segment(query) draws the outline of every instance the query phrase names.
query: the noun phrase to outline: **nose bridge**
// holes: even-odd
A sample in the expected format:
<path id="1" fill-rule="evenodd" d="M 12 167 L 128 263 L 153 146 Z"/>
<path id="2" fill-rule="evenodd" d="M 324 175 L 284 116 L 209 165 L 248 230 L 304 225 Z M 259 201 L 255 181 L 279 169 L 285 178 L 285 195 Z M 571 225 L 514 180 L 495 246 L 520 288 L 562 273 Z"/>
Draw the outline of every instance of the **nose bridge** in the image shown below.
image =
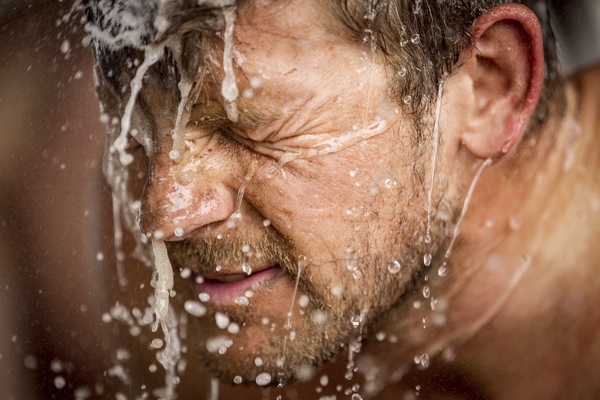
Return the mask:
<path id="1" fill-rule="evenodd" d="M 170 148 L 159 149 L 151 161 L 148 179 L 143 193 L 140 214 L 140 225 L 143 232 L 170 240 L 176 240 L 186 236 L 198 228 L 227 219 L 234 211 L 237 192 L 232 184 L 231 169 L 224 163 L 217 160 L 216 148 L 209 143 L 204 143 L 201 151 L 186 150 L 179 161 L 170 160 L 169 155 Z"/>

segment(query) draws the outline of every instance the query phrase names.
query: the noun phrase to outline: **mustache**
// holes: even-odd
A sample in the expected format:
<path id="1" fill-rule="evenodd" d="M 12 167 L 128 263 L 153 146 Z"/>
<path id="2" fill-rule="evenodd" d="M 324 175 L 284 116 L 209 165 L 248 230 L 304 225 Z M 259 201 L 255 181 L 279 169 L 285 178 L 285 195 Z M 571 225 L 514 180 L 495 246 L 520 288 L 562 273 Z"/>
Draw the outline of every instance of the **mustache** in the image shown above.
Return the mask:
<path id="1" fill-rule="evenodd" d="M 231 273 L 234 267 L 237 272 L 241 272 L 241 265 L 256 260 L 263 266 L 266 259 L 271 264 L 278 264 L 285 270 L 293 275 L 298 272 L 298 261 L 290 241 L 270 227 L 261 232 L 260 237 L 248 238 L 243 239 L 225 235 L 220 239 L 213 237 L 208 237 L 200 239 L 187 238 L 181 241 L 166 243 L 171 261 L 180 267 L 187 268 L 200 275 L 215 271 L 216 266 L 222 266 L 224 271 Z"/>

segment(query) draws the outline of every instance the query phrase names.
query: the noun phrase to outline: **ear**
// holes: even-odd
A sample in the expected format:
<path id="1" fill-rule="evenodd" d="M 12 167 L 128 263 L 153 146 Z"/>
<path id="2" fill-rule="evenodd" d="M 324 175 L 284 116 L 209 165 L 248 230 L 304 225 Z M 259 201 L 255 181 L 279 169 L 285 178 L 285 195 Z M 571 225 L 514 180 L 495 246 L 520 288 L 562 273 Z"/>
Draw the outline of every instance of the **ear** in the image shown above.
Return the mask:
<path id="1" fill-rule="evenodd" d="M 475 21 L 472 31 L 474 46 L 465 52 L 467 59 L 463 60 L 469 67 L 464 69 L 462 73 L 469 75 L 472 102 L 470 102 L 465 128 L 461 135 L 461 143 L 474 155 L 481 158 L 499 158 L 511 150 L 519 140 L 539 100 L 544 77 L 544 64 L 542 32 L 538 19 L 530 9 L 524 6 L 512 4 L 499 6 L 491 9 Z"/>

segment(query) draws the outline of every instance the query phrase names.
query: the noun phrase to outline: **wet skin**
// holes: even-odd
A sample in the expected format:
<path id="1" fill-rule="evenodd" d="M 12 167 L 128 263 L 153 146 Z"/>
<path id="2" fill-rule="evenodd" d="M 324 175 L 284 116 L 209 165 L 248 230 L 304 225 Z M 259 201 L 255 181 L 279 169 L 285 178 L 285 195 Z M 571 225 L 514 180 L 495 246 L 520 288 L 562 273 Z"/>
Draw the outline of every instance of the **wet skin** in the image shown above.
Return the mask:
<path id="1" fill-rule="evenodd" d="M 468 48 L 446 84 L 442 106 L 442 146 L 437 160 L 432 245 L 424 244 L 426 213 L 425 174 L 432 144 L 429 138 L 420 146 L 412 140 L 410 122 L 387 93 L 385 72 L 377 56 L 372 67 L 361 46 L 348 44 L 327 30 L 315 11 L 319 7 L 289 2 L 283 7 L 242 6 L 235 23 L 236 77 L 241 93 L 250 88 L 251 77 L 263 77 L 251 98 L 238 99 L 239 121 L 227 122 L 227 103 L 220 98 L 222 45 L 217 41 L 211 53 L 210 72 L 186 130 L 186 150 L 177 163 L 168 157 L 173 144 L 169 136 L 179 99 L 150 74 L 139 101 L 154 112 L 138 128 L 151 130 L 155 141 L 147 178 L 137 182 L 142 202 L 141 227 L 149 236 L 159 231 L 167 241 L 174 267 L 191 269 L 191 278 L 177 280 L 178 304 L 204 293 L 210 294 L 207 316 L 192 319 L 191 337 L 200 358 L 218 376 L 231 383 L 237 375 L 249 383 L 261 372 L 269 372 L 273 383 L 304 377 L 303 366 L 321 364 L 361 335 L 368 337 L 377 329 L 384 334 L 382 342 L 367 339 L 366 351 L 386 373 L 380 379 L 396 382 L 416 355 L 459 347 L 463 353 L 441 368 L 444 376 L 457 377 L 468 393 L 470 385 L 487 388 L 490 397 L 518 398 L 512 375 L 493 382 L 499 368 L 510 365 L 518 372 L 520 364 L 485 343 L 502 335 L 532 345 L 548 335 L 548 328 L 522 332 L 527 325 L 518 323 L 524 314 L 547 323 L 543 300 L 556 281 L 536 279 L 541 274 L 575 288 L 581 282 L 565 276 L 564 262 L 552 255 L 563 249 L 564 238 L 589 245 L 595 228 L 583 232 L 564 218 L 558 231 L 547 215 L 563 215 L 566 209 L 589 213 L 591 205 L 547 199 L 557 193 L 571 193 L 574 187 L 596 194 L 597 183 L 561 172 L 560 161 L 569 147 L 568 118 L 579 118 L 573 108 L 564 120 L 554 114 L 536 138 L 521 143 L 520 153 L 509 152 L 519 141 L 537 101 L 543 73 L 540 29 L 532 13 L 514 5 L 497 8 L 479 19 L 472 30 L 477 49 Z M 495 162 L 483 172 L 451 258 L 442 257 L 452 228 L 473 178 L 486 158 Z M 383 129 L 328 153 L 311 153 L 325 141 L 374 125 Z M 226 314 L 240 329 L 235 334 L 215 324 L 217 312 Z M 239 190 L 247 176 L 239 222 L 230 224 Z M 581 249 L 571 258 L 587 272 L 594 266 Z M 594 167 L 593 158 L 582 151 L 575 155 L 582 169 Z M 433 253 L 432 269 L 418 276 L 423 254 Z M 386 268 L 392 260 L 402 261 L 401 272 L 392 275 Z M 443 280 L 435 273 L 445 260 L 450 273 Z M 277 169 L 278 160 L 290 153 L 300 155 Z M 249 305 L 235 304 L 250 286 Z M 134 150 L 138 165 L 145 165 L 143 149 Z M 208 129 L 204 116 L 225 122 Z M 545 398 L 543 384 L 528 398 Z M 220 355 L 217 348 L 228 339 L 233 342 Z M 427 308 L 433 297 L 439 298 L 438 309 Z M 310 299 L 305 309 L 298 304 L 305 294 Z M 555 337 L 570 331 L 568 326 L 561 325 Z M 243 263 L 254 273 L 245 279 Z M 382 396 L 396 397 L 392 386 Z M 294 283 L 299 276 L 299 289 L 294 298 Z M 593 123 L 588 122 L 583 131 L 592 132 Z M 259 368 L 254 361 L 258 355 L 264 362 Z M 598 145 L 585 147 L 594 155 Z M 291 308 L 291 327 L 285 328 Z M 277 365 L 285 351 L 284 365 Z"/>
<path id="2" fill-rule="evenodd" d="M 173 125 L 172 115 L 154 116 L 154 153 L 142 199 L 141 226 L 145 233 L 161 232 L 168 244 L 176 268 L 189 268 L 194 274 L 178 289 L 192 300 L 202 293 L 210 294 L 209 312 L 193 335 L 204 358 L 229 382 L 237 374 L 249 379 L 263 370 L 274 376 L 283 371 L 286 380 L 293 378 L 295 368 L 303 364 L 321 364 L 365 328 L 352 325 L 352 317 L 362 315 L 367 327 L 400 298 L 425 252 L 423 240 L 425 215 L 424 190 L 414 171 L 418 167 L 409 122 L 389 96 L 383 67 L 377 58 L 373 63 L 365 47 L 345 42 L 318 23 L 317 7 L 293 3 L 282 6 L 241 8 L 235 23 L 236 74 L 240 93 L 251 88 L 252 77 L 262 77 L 251 98 L 241 97 L 235 102 L 241 116 L 237 122 L 226 120 L 226 104 L 220 96 L 222 47 L 217 43 L 211 53 L 210 72 L 186 129 L 186 150 L 176 162 L 168 157 L 173 144 L 166 128 Z M 234 341 L 225 355 L 206 353 L 206 342 L 220 334 Z M 238 334 L 232 335 L 214 325 L 214 312 L 223 311 L 242 328 Z M 165 101 L 160 89 L 150 84 L 140 93 L 140 100 L 157 109 L 156 98 Z M 233 226 L 229 217 L 236 211 L 236 198 L 245 176 L 249 179 L 240 207 L 242 219 Z M 240 306 L 234 301 L 252 288 L 249 306 Z M 402 266 L 402 273 L 390 274 L 387 264 L 398 260 Z M 303 265 L 295 303 L 291 305 L 298 271 Z M 291 153 L 295 158 L 277 169 L 277 162 Z M 302 309 L 297 303 L 304 294 L 310 298 L 309 305 Z M 205 115 L 221 122 L 216 126 L 206 127 Z M 276 365 L 285 348 L 285 370 Z M 265 363 L 258 369 L 252 360 L 259 354 Z M 196 256 L 190 248 L 198 245 L 206 255 Z M 291 328 L 285 330 L 290 306 L 292 311 Z M 253 271 L 248 278 L 242 267 L 244 263 Z M 200 285 L 193 283 L 198 275 L 205 279 Z M 294 331 L 296 340 L 283 339 Z M 314 322 L 325 314 L 326 322 Z M 168 107 L 176 109 L 174 97 Z M 250 252 L 242 253 L 245 244 Z"/>

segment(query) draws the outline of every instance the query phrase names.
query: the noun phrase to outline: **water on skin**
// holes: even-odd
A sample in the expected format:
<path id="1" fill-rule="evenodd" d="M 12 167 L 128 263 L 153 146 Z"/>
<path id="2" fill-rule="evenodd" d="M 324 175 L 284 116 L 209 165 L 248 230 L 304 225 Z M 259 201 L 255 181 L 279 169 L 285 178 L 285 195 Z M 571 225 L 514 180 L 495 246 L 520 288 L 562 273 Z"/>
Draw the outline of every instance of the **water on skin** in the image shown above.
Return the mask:
<path id="1" fill-rule="evenodd" d="M 285 330 L 291 331 L 292 327 L 291 319 L 292 319 L 294 305 L 301 274 L 303 270 L 304 266 L 299 266 L 297 275 L 291 303 L 290 308 L 287 314 L 287 320 L 284 326 Z M 282 355 L 279 361 L 280 366 L 281 370 L 285 364 L 286 350 L 287 341 L 289 335 L 286 333 L 283 344 Z M 282 385 L 282 382 L 279 383 Z"/>
<path id="2" fill-rule="evenodd" d="M 452 252 L 456 239 L 458 235 L 467 210 L 470 203 L 471 198 L 480 176 L 485 168 L 492 164 L 492 160 L 488 158 L 482 164 L 475 175 L 469 189 L 462 208 L 461 214 L 455 226 L 452 239 L 450 244 L 445 254 L 445 258 L 449 258 Z"/>
<path id="3" fill-rule="evenodd" d="M 438 149 L 439 145 L 439 126 L 444 87 L 445 87 L 446 75 L 444 75 L 438 89 L 438 96 L 436 106 L 436 111 L 434 124 L 433 141 L 433 148 L 431 162 L 431 167 L 430 184 L 427 199 L 427 228 L 425 242 L 429 244 L 431 241 L 431 224 L 432 202 L 434 184 Z"/>
<path id="4" fill-rule="evenodd" d="M 367 113 L 369 108 L 371 71 L 366 88 L 367 96 L 362 129 L 352 131 L 338 137 L 325 140 L 305 153 L 286 152 L 280 159 L 273 171 L 267 171 L 272 175 L 280 171 L 286 163 L 300 157 L 308 157 L 335 152 L 385 131 L 388 126 L 387 121 L 381 120 L 369 124 Z M 121 132 L 113 144 L 123 165 L 128 165 L 131 161 L 131 156 L 126 151 L 127 136 L 130 129 L 131 116 L 137 95 L 141 87 L 141 81 L 149 67 L 162 57 L 163 47 L 147 46 L 144 63 L 139 67 L 131 84 L 131 95 L 126 105 L 125 112 L 121 121 Z M 228 117 L 233 121 L 237 121 L 237 110 L 235 102 L 238 96 L 238 92 L 232 65 L 233 49 L 232 35 L 235 10 L 231 9 L 224 12 L 226 26 L 224 35 L 225 47 L 223 61 L 225 77 L 222 83 L 222 93 L 225 100 Z M 166 349 L 170 347 L 170 337 L 166 324 L 163 322 L 168 310 L 168 298 L 173 286 L 168 284 L 168 277 L 172 277 L 172 270 L 166 256 L 167 263 L 156 261 L 156 269 L 158 273 L 155 307 L 156 320 L 155 331 L 159 322 L 165 334 Z M 186 108 L 190 91 L 192 86 L 191 81 L 182 79 L 179 85 L 181 97 L 173 133 L 173 160 L 177 161 L 185 149 L 183 130 L 189 118 L 189 113 Z M 256 171 L 256 163 L 253 162 L 238 191 L 233 218 L 241 217 L 240 208 L 245 191 Z M 443 85 L 442 83 L 439 90 L 434 131 L 434 154 L 437 154 L 437 147 L 439 139 L 439 118 Z M 427 237 L 429 238 L 430 229 L 431 199 L 435 173 L 435 156 L 432 156 L 431 184 L 427 212 Z M 291 320 L 295 298 L 302 268 L 299 268 L 287 322 L 285 328 L 291 330 Z M 373 68 L 375 49 L 374 33 L 365 31 L 371 48 L 370 67 Z M 218 380 L 211 378 L 211 399 L 218 399 Z M 165 243 L 153 240 L 152 245 L 154 252 L 161 253 Z M 359 346 L 350 346 L 348 361 L 353 362 L 354 354 L 361 348 Z M 260 385 L 265 383 L 268 377 L 263 376 L 255 382 Z M 369 19 L 374 18 L 376 11 L 371 4 Z M 285 342 L 284 340 L 283 361 L 285 360 Z M 463 209 L 463 216 L 466 209 L 466 205 Z"/>
<path id="5" fill-rule="evenodd" d="M 221 93 L 226 102 L 225 107 L 228 118 L 235 123 L 238 119 L 238 113 L 237 106 L 235 102 L 239 94 L 239 91 L 236 82 L 236 78 L 233 69 L 233 32 L 236 13 L 235 8 L 231 8 L 224 11 L 225 27 L 225 31 L 223 36 L 224 42 L 223 65 L 225 76 L 222 82 Z"/>

